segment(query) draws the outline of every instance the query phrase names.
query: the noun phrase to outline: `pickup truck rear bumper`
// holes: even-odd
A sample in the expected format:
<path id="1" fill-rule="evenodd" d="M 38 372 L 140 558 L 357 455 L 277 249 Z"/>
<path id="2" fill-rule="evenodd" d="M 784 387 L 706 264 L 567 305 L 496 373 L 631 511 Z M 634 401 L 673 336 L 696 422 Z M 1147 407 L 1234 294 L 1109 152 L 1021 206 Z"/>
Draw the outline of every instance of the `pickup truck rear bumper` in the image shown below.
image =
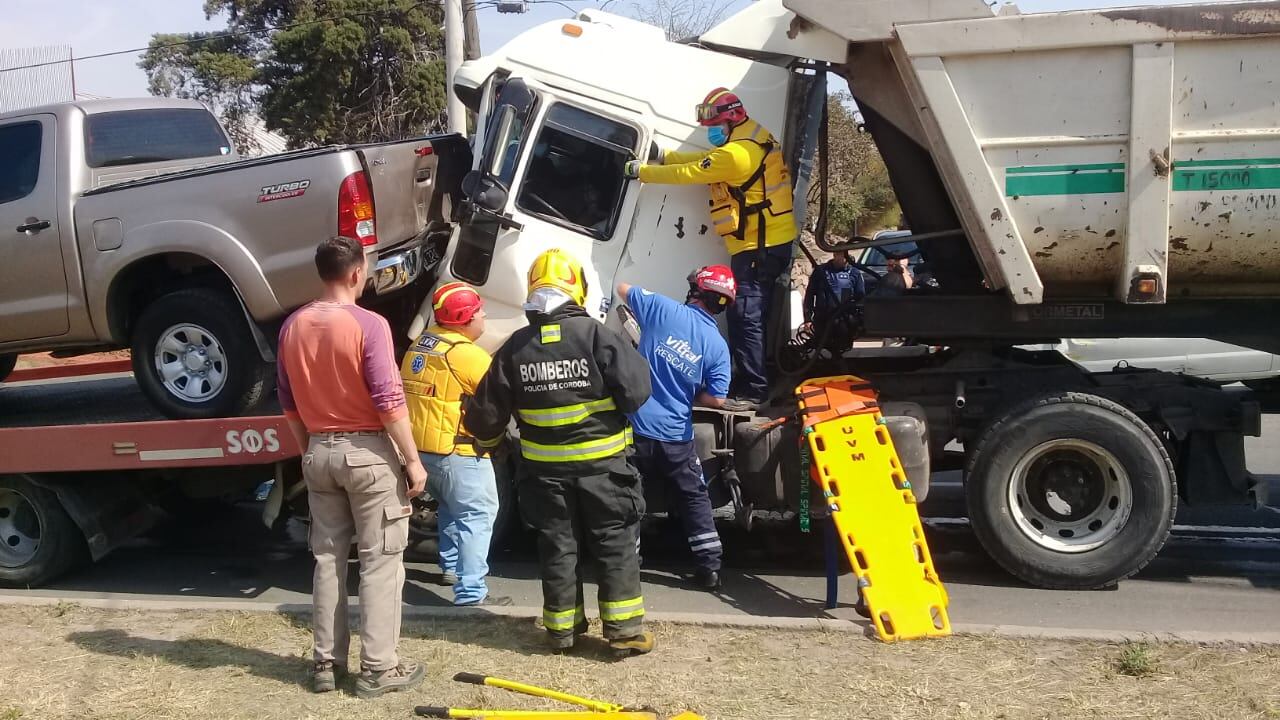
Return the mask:
<path id="1" fill-rule="evenodd" d="M 399 250 L 379 259 L 372 274 L 372 282 L 375 292 L 379 295 L 390 293 L 403 288 L 415 282 L 423 272 L 423 247 L 418 243 L 412 247 Z"/>

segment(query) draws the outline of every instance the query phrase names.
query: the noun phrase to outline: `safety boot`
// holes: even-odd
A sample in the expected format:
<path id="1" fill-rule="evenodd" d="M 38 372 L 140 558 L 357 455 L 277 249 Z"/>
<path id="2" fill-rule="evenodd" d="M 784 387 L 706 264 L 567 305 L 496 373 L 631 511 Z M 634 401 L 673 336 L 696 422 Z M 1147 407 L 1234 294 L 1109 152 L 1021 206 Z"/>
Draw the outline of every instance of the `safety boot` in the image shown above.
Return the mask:
<path id="1" fill-rule="evenodd" d="M 549 648 L 553 654 L 563 654 L 573 649 L 579 637 L 588 633 L 589 629 L 589 624 L 585 620 L 575 625 L 572 636 L 566 637 L 559 637 L 547 632 L 547 640 Z"/>
<path id="2" fill-rule="evenodd" d="M 706 568 L 700 567 L 695 570 L 693 579 L 696 586 L 701 589 L 713 592 L 720 590 L 722 587 L 720 572 Z"/>
<path id="3" fill-rule="evenodd" d="M 630 637 L 611 639 L 607 642 L 617 658 L 624 658 L 634 655 L 646 654 L 652 651 L 655 645 L 654 635 L 649 631 L 643 631 L 639 634 Z"/>

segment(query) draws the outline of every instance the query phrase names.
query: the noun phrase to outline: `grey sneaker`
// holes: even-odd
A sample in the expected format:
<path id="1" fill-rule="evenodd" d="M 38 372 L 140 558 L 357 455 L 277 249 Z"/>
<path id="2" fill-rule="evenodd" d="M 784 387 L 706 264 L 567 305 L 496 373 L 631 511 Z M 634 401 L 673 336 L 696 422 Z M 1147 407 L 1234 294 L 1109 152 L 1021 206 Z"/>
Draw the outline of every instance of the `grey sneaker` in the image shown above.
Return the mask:
<path id="1" fill-rule="evenodd" d="M 315 664 L 313 668 L 312 679 L 313 692 L 322 693 L 334 691 L 336 688 L 336 671 L 341 670 L 344 674 L 346 671 L 345 667 L 339 666 L 332 661 L 322 661 Z"/>
<path id="2" fill-rule="evenodd" d="M 412 689 L 420 685 L 424 678 L 425 670 L 423 665 L 403 659 L 397 667 L 381 671 L 364 670 L 356 683 L 356 696 L 362 699 L 368 699 L 378 697 L 386 693 Z"/>

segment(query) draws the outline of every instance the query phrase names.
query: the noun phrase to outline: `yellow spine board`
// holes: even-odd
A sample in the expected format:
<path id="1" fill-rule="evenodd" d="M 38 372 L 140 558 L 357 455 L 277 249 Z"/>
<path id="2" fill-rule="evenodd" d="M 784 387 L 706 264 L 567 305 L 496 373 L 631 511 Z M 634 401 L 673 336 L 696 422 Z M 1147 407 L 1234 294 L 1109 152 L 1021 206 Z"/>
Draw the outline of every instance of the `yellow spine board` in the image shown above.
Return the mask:
<path id="1" fill-rule="evenodd" d="M 917 510 L 916 501 L 896 453 L 870 383 L 851 375 L 808 380 L 796 389 L 812 459 L 811 478 L 822 491 L 881 640 L 888 642 L 951 634 L 947 594 L 934 569 Z"/>

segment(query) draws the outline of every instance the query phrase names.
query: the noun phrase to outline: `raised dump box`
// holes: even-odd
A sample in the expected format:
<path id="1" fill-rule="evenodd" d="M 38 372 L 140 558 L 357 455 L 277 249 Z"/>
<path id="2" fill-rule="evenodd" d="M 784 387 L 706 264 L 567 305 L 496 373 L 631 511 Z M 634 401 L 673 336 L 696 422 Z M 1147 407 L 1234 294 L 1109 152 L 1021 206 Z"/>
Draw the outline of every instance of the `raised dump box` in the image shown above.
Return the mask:
<path id="1" fill-rule="evenodd" d="M 948 214 L 965 231 L 989 287 L 1005 288 L 1019 304 L 1036 304 L 1047 298 L 1109 298 L 1131 303 L 1160 303 L 1173 298 L 1276 297 L 1280 289 L 1280 63 L 1280 2 L 1247 2 L 997 16 L 980 0 L 784 0 L 785 7 L 851 44 L 845 72 L 858 102 L 930 153 L 953 209 L 920 207 L 928 198 L 902 198 L 917 232 L 941 229 Z M 893 139 L 870 123 L 897 183 L 911 172 L 909 153 L 895 152 Z"/>

